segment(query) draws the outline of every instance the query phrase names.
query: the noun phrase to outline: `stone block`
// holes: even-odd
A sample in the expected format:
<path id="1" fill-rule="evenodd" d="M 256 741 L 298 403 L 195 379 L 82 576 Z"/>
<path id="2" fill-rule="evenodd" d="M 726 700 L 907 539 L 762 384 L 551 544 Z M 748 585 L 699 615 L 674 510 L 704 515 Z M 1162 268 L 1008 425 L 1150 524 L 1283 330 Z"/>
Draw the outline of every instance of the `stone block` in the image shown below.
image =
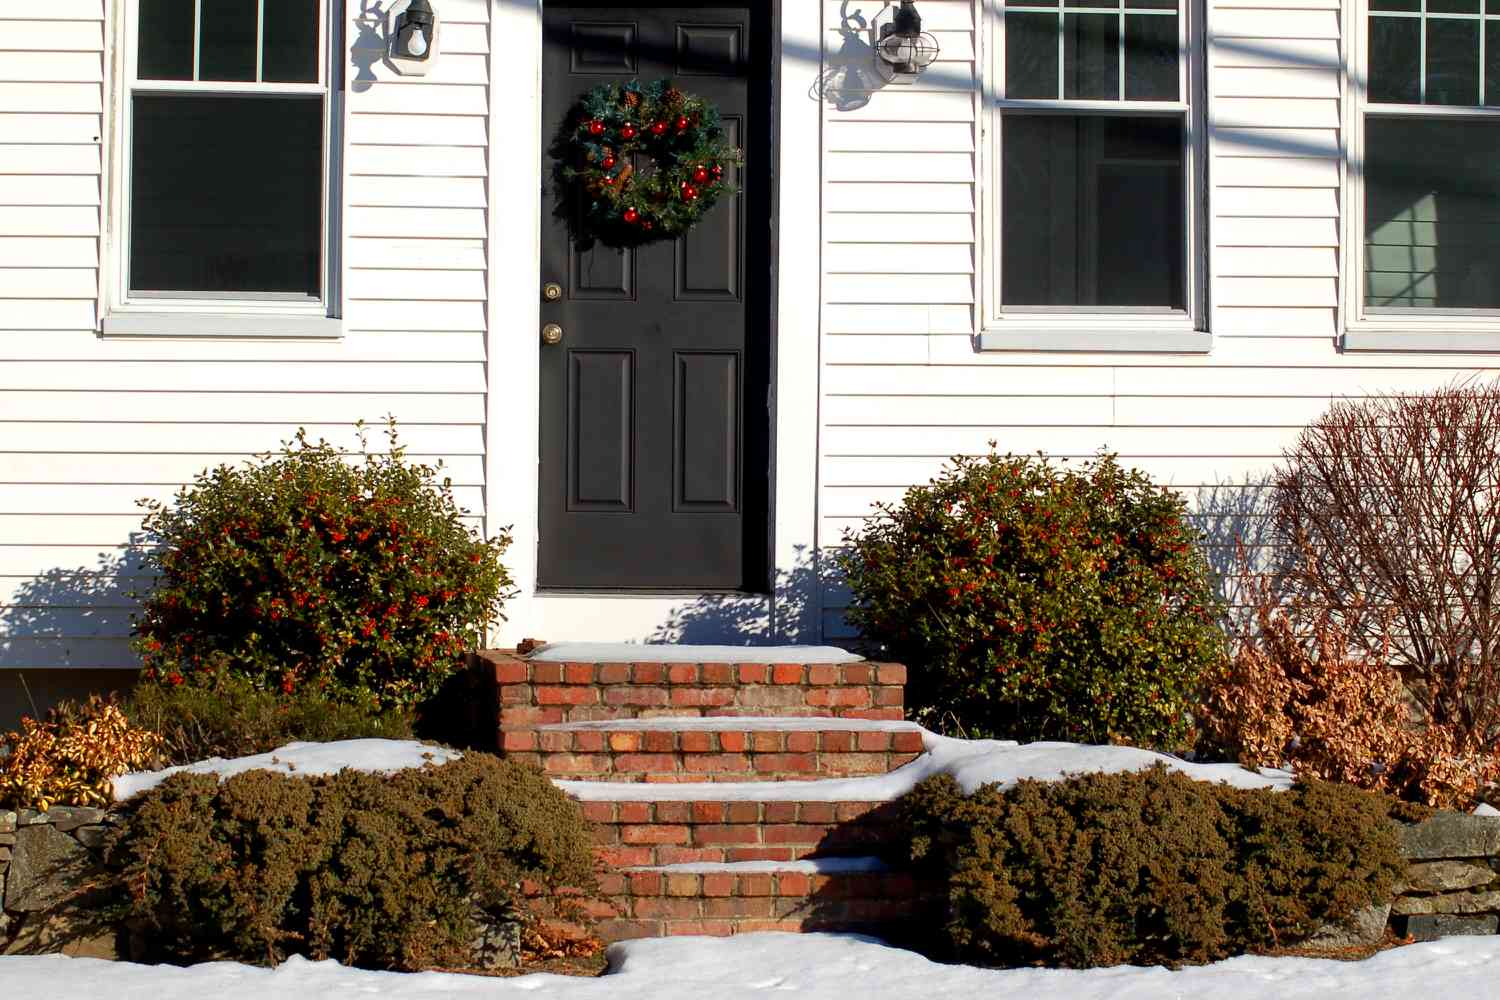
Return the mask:
<path id="1" fill-rule="evenodd" d="M 115 928 L 100 918 L 98 912 L 103 900 L 79 898 L 62 903 L 52 909 L 20 915 L 9 939 L 0 949 L 2 955 L 34 955 L 59 954 L 76 958 L 91 958 L 114 960 L 120 957 L 117 946 L 118 934 Z"/>
<path id="2" fill-rule="evenodd" d="M 3 908 L 12 912 L 30 912 L 50 909 L 85 885 L 93 871 L 93 861 L 87 850 L 72 837 L 48 825 L 21 826 L 18 832 L 6 883 Z"/>
<path id="3" fill-rule="evenodd" d="M 80 827 L 73 831 L 73 835 L 83 846 L 92 850 L 99 850 L 103 848 L 105 842 L 105 838 L 109 828 L 104 825 L 88 825 Z"/>
<path id="4" fill-rule="evenodd" d="M 1392 908 L 1390 903 L 1363 908 L 1355 913 L 1345 922 L 1326 925 L 1320 928 L 1304 943 L 1307 947 L 1326 949 L 1340 949 L 1373 945 L 1381 942 Z"/>
<path id="5" fill-rule="evenodd" d="M 1447 914 L 1431 914 L 1409 916 L 1406 925 L 1406 934 L 1418 941 L 1431 941 L 1445 936 L 1464 935 L 1483 935 L 1494 934 L 1500 926 L 1500 918 L 1494 915 L 1476 916 L 1463 916 Z"/>
<path id="6" fill-rule="evenodd" d="M 515 968 L 520 964 L 521 952 L 521 925 L 519 921 L 508 917 L 492 915 L 475 906 L 472 912 L 476 933 L 470 948 L 470 956 L 474 967 L 484 970 L 493 970 Z"/>
<path id="7" fill-rule="evenodd" d="M 102 823 L 106 814 L 105 810 L 92 807 L 55 806 L 46 813 L 54 826 L 61 832 L 67 833 L 86 825 L 94 825 Z"/>
<path id="8" fill-rule="evenodd" d="M 1483 862 L 1445 861 L 1421 862 L 1410 865 L 1406 881 L 1402 892 L 1430 893 L 1455 891 L 1485 886 L 1496 880 L 1496 873 Z"/>
<path id="9" fill-rule="evenodd" d="M 12 833 L 0 833 L 0 845 L 7 846 L 11 846 L 15 844 L 16 840 L 16 835 L 13 831 Z"/>
<path id="10" fill-rule="evenodd" d="M 17 815 L 14 811 L 8 810 L 0 810 L 0 834 L 9 833 L 13 833 L 17 828 Z"/>
<path id="11" fill-rule="evenodd" d="M 1476 858 L 1500 853 L 1500 817 L 1477 816 L 1444 811 L 1419 824 L 1405 825 L 1401 828 L 1402 849 L 1407 859 L 1415 861 L 1439 859 Z"/>
<path id="12" fill-rule="evenodd" d="M 1406 915 L 1425 914 L 1464 914 L 1500 911 L 1500 891 L 1480 892 L 1455 892 L 1429 896 L 1405 896 L 1397 899 L 1393 906 L 1394 913 Z"/>
<path id="13" fill-rule="evenodd" d="M 16 810 L 16 824 L 18 828 L 33 825 L 47 824 L 48 820 L 46 814 L 34 810 L 24 809 Z"/>

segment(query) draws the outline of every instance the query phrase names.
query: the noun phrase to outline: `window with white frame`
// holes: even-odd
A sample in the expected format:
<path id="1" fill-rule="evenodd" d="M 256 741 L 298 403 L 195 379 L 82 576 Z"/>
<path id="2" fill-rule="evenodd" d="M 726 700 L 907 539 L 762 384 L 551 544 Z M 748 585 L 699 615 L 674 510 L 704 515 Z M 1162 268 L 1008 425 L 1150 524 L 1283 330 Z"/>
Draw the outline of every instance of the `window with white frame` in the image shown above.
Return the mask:
<path id="1" fill-rule="evenodd" d="M 992 13 L 989 133 L 987 334 L 1002 347 L 1005 329 L 1034 328 L 1046 335 L 1065 329 L 1195 331 L 1202 297 L 1197 286 L 1202 269 L 1197 252 L 1197 135 L 1193 113 L 1196 64 L 1188 0 L 997 0 Z M 1030 346 L 1066 345 L 1066 337 L 1025 342 Z"/>
<path id="2" fill-rule="evenodd" d="M 1361 101 L 1355 113 L 1350 146 L 1349 195 L 1355 267 L 1351 269 L 1350 329 L 1356 334 L 1375 333 L 1368 346 L 1397 346 L 1378 338 L 1381 330 L 1496 330 L 1500 317 L 1500 3 L 1495 0 L 1370 0 L 1362 15 L 1354 78 Z"/>
<path id="3" fill-rule="evenodd" d="M 120 181 L 116 308 L 131 311 L 326 315 L 332 309 L 330 251 L 333 244 L 329 192 L 331 129 L 327 0 L 133 0 L 126 12 L 125 77 L 120 114 Z"/>

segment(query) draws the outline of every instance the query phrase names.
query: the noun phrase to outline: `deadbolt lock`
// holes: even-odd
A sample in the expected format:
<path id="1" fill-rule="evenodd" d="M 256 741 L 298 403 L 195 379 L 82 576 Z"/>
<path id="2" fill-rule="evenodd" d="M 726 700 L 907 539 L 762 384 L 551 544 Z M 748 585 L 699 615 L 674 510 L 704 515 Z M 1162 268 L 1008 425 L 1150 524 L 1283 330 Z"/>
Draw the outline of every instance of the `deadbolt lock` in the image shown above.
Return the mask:
<path id="1" fill-rule="evenodd" d="M 562 296 L 562 288 L 560 284 L 555 282 L 546 282 L 543 287 L 543 297 L 545 301 L 551 302 L 555 302 L 560 300 Z"/>
<path id="2" fill-rule="evenodd" d="M 543 326 L 541 333 L 541 338 L 544 343 L 548 345 L 556 345 L 563 339 L 563 329 L 559 324 L 553 323 L 549 323 Z"/>

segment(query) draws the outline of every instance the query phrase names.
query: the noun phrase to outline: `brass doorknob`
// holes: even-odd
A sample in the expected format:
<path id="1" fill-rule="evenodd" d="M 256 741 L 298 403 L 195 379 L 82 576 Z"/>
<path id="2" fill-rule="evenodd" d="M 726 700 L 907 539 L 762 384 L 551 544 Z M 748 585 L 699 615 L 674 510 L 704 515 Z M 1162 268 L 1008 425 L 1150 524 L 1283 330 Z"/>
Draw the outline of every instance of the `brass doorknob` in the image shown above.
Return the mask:
<path id="1" fill-rule="evenodd" d="M 551 302 L 555 302 L 561 299 L 563 291 L 561 285 L 556 282 L 546 282 L 543 287 L 543 297 L 545 301 Z"/>
<path id="2" fill-rule="evenodd" d="M 544 343 L 548 345 L 556 345 L 563 339 L 563 329 L 559 324 L 553 323 L 549 323 L 544 325 L 541 331 L 541 338 Z"/>

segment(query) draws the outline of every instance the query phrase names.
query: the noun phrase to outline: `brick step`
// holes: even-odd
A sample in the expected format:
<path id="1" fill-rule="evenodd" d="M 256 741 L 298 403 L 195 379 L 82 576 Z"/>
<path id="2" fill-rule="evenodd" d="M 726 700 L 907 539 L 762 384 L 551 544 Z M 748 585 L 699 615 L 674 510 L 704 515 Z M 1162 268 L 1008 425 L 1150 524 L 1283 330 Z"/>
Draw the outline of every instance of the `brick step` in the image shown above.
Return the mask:
<path id="1" fill-rule="evenodd" d="M 580 916 L 594 920 L 593 933 L 606 942 L 687 934 L 721 936 L 761 931 L 873 933 L 893 941 L 920 937 L 941 915 L 945 901 L 944 887 L 888 868 L 876 857 L 862 857 L 819 862 L 760 862 L 639 867 L 601 874 L 598 897 L 588 898 L 574 890 L 550 892 L 535 882 L 522 883 L 532 911 L 567 936 L 580 937 L 591 932 L 579 923 Z"/>
<path id="2" fill-rule="evenodd" d="M 786 719 L 755 717 L 629 720 L 562 723 L 502 733 L 502 752 L 508 757 L 537 765 L 551 776 L 565 779 L 628 782 L 696 782 L 793 780 L 881 775 L 915 759 L 923 750 L 922 729 L 913 723 L 829 718 Z"/>
<path id="3" fill-rule="evenodd" d="M 906 873 L 887 871 L 873 857 L 848 866 L 801 864 L 779 866 L 753 863 L 639 868 L 606 874 L 600 881 L 605 904 L 594 910 L 599 919 L 596 933 L 607 942 L 636 938 L 692 934 L 720 936 L 759 931 L 834 931 L 899 936 L 898 927 L 918 921 L 941 896 L 941 887 L 923 885 Z"/>
<path id="4" fill-rule="evenodd" d="M 803 663 L 741 662 L 600 662 L 544 660 L 503 651 L 485 651 L 478 656 L 494 674 L 502 734 L 568 722 L 665 717 L 724 717 L 743 716 L 828 717 L 897 721 L 903 718 L 903 690 L 907 669 L 899 664 L 858 661 Z M 679 658 L 694 647 L 670 647 Z"/>
<path id="5" fill-rule="evenodd" d="M 881 845 L 894 839 L 893 807 L 889 802 L 788 800 L 768 801 L 729 801 L 712 799 L 712 786 L 706 788 L 700 800 L 585 801 L 580 804 L 585 817 L 595 825 L 596 853 L 607 869 L 688 864 L 764 861 L 786 862 L 810 858 L 876 854 Z"/>

